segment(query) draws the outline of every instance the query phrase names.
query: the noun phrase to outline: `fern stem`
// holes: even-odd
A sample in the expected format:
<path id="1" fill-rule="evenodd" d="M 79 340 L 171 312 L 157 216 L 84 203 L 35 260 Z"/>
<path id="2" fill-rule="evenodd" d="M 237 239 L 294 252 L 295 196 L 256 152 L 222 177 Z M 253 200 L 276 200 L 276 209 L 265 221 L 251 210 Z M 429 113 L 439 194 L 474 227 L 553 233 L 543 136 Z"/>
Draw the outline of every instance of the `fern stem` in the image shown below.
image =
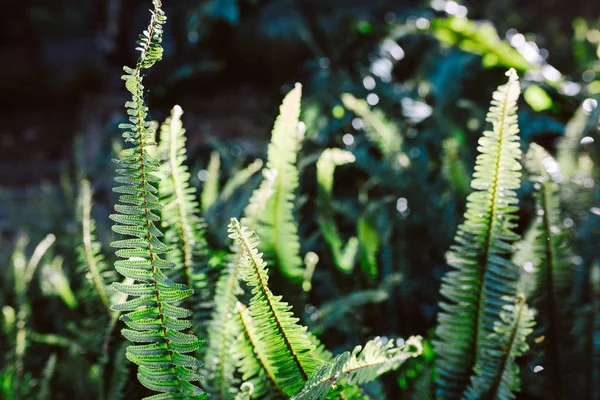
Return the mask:
<path id="1" fill-rule="evenodd" d="M 107 297 L 103 282 L 96 260 L 92 246 L 93 241 L 92 239 L 91 214 L 92 194 L 89 181 L 84 180 L 81 187 L 82 199 L 81 220 L 83 236 L 83 254 L 92 277 L 92 282 L 97 293 L 104 306 L 107 313 L 111 316 L 110 302 Z"/>
<path id="2" fill-rule="evenodd" d="M 260 352 L 260 347 L 258 341 L 250 327 L 251 323 L 252 323 L 247 312 L 247 308 L 244 304 L 237 302 L 236 312 L 238 313 L 244 333 L 248 341 L 254 349 Z M 263 368 L 274 388 L 276 388 L 281 398 L 285 398 L 284 392 L 277 382 L 274 371 L 273 373 L 263 361 L 268 355 L 261 355 L 254 351 L 255 358 L 258 364 Z"/>
<path id="3" fill-rule="evenodd" d="M 256 276 L 259 283 L 259 290 L 263 293 L 270 312 L 277 325 L 277 329 L 284 340 L 285 345 L 288 351 L 302 376 L 305 381 L 308 380 L 308 376 L 297 355 L 294 350 L 286 333 L 282 326 L 281 322 L 278 317 L 272 302 L 272 294 L 260 272 L 259 263 L 254 254 L 251 247 L 241 229 L 240 225 L 237 224 L 236 229 L 243 247 L 241 253 L 246 252 L 254 270 Z"/>

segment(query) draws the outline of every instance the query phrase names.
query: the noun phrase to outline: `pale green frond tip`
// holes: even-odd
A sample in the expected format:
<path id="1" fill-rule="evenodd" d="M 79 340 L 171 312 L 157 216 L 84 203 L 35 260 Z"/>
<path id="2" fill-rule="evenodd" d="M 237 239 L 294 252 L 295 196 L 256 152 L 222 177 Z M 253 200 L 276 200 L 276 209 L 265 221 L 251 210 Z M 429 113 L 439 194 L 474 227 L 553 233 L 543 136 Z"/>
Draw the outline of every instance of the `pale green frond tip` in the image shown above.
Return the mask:
<path id="1" fill-rule="evenodd" d="M 518 80 L 518 75 L 515 69 L 513 68 L 511 68 L 504 74 L 509 77 L 509 82 L 512 82 Z"/>

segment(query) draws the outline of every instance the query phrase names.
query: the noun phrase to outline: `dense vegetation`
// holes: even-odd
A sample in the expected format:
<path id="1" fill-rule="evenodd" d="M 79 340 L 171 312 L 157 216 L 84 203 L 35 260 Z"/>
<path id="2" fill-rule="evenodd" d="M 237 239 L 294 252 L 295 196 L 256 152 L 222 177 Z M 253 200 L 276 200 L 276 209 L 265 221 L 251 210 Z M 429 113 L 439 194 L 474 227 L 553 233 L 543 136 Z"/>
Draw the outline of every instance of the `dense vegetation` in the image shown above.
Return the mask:
<path id="1" fill-rule="evenodd" d="M 58 184 L 46 183 L 32 190 L 24 204 L 7 201 L 0 255 L 8 266 L 0 293 L 2 309 L 0 397 L 8 399 L 205 399 L 423 399 L 600 398 L 600 263 L 599 114 L 600 30 L 582 19 L 576 20 L 573 44 L 581 81 L 559 73 L 535 43 L 513 30 L 503 42 L 491 23 L 466 19 L 467 8 L 452 1 L 436 1 L 421 16 L 391 21 L 369 54 L 369 63 L 350 70 L 336 67 L 337 59 L 319 56 L 312 83 L 287 85 L 267 146 L 213 139 L 211 153 L 190 158 L 183 108 L 175 104 L 169 116 L 157 122 L 147 104 L 153 93 L 145 79 L 163 58 L 163 29 L 170 29 L 160 0 L 153 0 L 149 25 L 138 38 L 136 65 L 124 68 L 123 83 L 130 97 L 118 125 L 123 138 L 100 145 L 103 154 L 89 158 L 86 135 L 74 141 L 71 165 L 63 170 Z M 239 4 L 212 3 L 207 15 L 237 24 Z M 424 58 L 410 76 L 402 76 L 401 62 L 415 63 Z M 367 36 L 375 28 L 367 21 L 357 21 L 356 31 Z M 194 10 L 190 18 L 195 21 L 203 10 Z"/>

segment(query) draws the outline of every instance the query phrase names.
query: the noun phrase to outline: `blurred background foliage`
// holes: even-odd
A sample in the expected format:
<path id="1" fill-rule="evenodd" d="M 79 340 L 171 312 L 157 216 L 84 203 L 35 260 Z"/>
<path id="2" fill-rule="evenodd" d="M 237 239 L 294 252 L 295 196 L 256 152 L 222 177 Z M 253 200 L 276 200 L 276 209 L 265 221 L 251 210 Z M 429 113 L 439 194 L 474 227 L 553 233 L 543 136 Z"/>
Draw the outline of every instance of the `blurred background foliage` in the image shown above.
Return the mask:
<path id="1" fill-rule="evenodd" d="M 575 296 L 587 299 L 586 270 L 598 257 L 599 194 L 598 185 L 598 99 L 600 95 L 600 3 L 585 0 L 532 2 L 515 0 L 489 2 L 356 0 L 183 0 L 163 5 L 169 19 L 164 38 L 165 58 L 145 80 L 152 119 L 162 121 L 175 103 L 183 107 L 193 184 L 204 190 L 202 202 L 214 264 L 227 246 L 226 226 L 231 216 L 239 217 L 259 179 L 254 160 L 265 157 L 270 130 L 280 99 L 297 81 L 304 84 L 303 118 L 307 137 L 298 161 L 301 177 L 298 206 L 302 255 L 312 251 L 320 257 L 307 299 L 290 289 L 290 300 L 297 305 L 304 322 L 332 348 L 344 349 L 376 334 L 393 335 L 428 334 L 434 325 L 440 278 L 447 269 L 444 257 L 462 215 L 490 94 L 504 79 L 504 71 L 513 66 L 523 78 L 524 100 L 520 102 L 519 121 L 523 146 L 535 141 L 557 156 L 571 182 L 561 193 L 567 207 L 565 219 L 577 254 Z M 86 303 L 82 273 L 76 271 L 79 234 L 74 213 L 79 181 L 84 174 L 93 184 L 98 237 L 106 247 L 112 236 L 107 216 L 113 205 L 111 157 L 121 144 L 117 125 L 125 119 L 121 68 L 136 58 L 131 45 L 147 17 L 147 0 L 72 1 L 7 0 L 0 27 L 0 114 L 0 234 L 0 298 L 4 331 L 0 348 L 5 355 L 14 351 L 13 330 L 29 329 L 27 357 L 17 361 L 17 376 L 32 393 L 48 396 L 52 376 L 52 399 L 77 398 L 101 379 L 98 374 L 99 340 Z M 321 192 L 315 178 L 318 157 L 330 146 L 350 150 L 356 160 L 337 169 L 330 193 Z M 426 344 L 425 361 L 414 362 L 403 372 L 383 378 L 391 398 L 399 398 L 433 356 Z M 535 216 L 531 183 L 521 189 L 520 233 Z M 359 251 L 352 240 L 362 243 L 356 271 L 347 275 L 332 267 L 343 263 L 344 252 Z M 323 241 L 315 215 L 325 214 L 336 229 Z M 252 164 L 237 184 L 227 186 L 228 179 Z M 3 369 L 0 391 L 16 378 Z M 34 247 L 40 242 L 50 248 L 36 261 Z M 32 276 L 15 272 L 25 262 Z M 2 365 L 15 362 L 13 355 L 2 358 Z M 536 399 L 535 387 L 522 396 Z M 67 378 L 80 375 L 74 388 Z M 43 276 L 60 277 L 50 285 Z M 340 254 L 330 254 L 335 241 Z M 319 204 L 324 195 L 336 199 Z M 68 359 L 68 371 L 59 366 Z"/>

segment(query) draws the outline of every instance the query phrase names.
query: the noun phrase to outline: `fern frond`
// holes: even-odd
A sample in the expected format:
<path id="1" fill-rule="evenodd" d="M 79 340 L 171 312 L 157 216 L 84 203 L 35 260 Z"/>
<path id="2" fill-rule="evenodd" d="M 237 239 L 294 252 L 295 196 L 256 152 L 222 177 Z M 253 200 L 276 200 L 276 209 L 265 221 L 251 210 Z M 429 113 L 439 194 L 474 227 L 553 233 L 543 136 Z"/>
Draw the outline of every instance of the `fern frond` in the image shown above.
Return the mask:
<path id="1" fill-rule="evenodd" d="M 545 364 L 548 393 L 548 397 L 561 396 L 568 385 L 566 380 L 568 353 L 570 348 L 569 337 L 574 322 L 569 300 L 570 289 L 573 283 L 573 265 L 572 254 L 568 242 L 568 232 L 561 227 L 559 199 L 559 188 L 555 181 L 559 179 L 558 163 L 540 146 L 533 143 L 527 155 L 528 167 L 534 175 L 532 179 L 535 181 L 538 221 L 535 221 L 536 236 L 533 248 L 535 254 L 534 277 L 532 303 L 539 312 L 539 324 L 545 339 L 542 344 L 546 360 Z"/>
<path id="2" fill-rule="evenodd" d="M 438 339 L 435 343 L 437 354 L 436 366 L 439 375 L 437 395 L 442 398 L 458 398 L 467 385 L 474 366 L 479 365 L 482 370 L 500 372 L 500 358 L 496 357 L 500 344 L 490 339 L 494 325 L 504 307 L 513 303 L 516 293 L 518 270 L 510 260 L 513 242 L 519 238 L 514 232 L 518 199 L 514 190 L 520 187 L 521 166 L 518 161 L 520 154 L 516 111 L 520 88 L 516 72 L 512 69 L 507 73 L 509 80 L 494 93 L 487 119 L 492 125 L 492 131 L 485 131 L 479 141 L 479 152 L 471 185 L 474 190 L 468 197 L 464 223 L 460 226 L 448 262 L 453 269 L 444 277 L 440 293 L 447 299 L 441 303 L 436 332 Z"/>
<path id="3" fill-rule="evenodd" d="M 285 276 L 296 282 L 300 281 L 303 276 L 302 260 L 300 256 L 300 247 L 298 235 L 298 224 L 293 215 L 295 192 L 299 183 L 299 174 L 296 166 L 297 154 L 299 150 L 303 133 L 298 128 L 298 120 L 300 111 L 301 91 L 301 86 L 299 82 L 285 97 L 280 108 L 280 113 L 275 122 L 268 150 L 267 169 L 275 171 L 273 194 L 269 197 L 265 212 L 260 217 L 260 225 L 256 228 L 262 239 L 261 248 L 269 259 L 273 260 L 275 264 Z"/>
<path id="4" fill-rule="evenodd" d="M 276 386 L 278 381 L 275 376 L 266 363 L 268 359 L 269 355 L 261 352 L 265 347 L 260 345 L 255 325 L 246 306 L 238 302 L 236 306 L 236 311 L 239 323 L 243 328 L 236 341 L 234 349 L 234 355 L 238 361 L 237 365 L 242 375 L 244 382 L 252 385 L 253 389 L 251 397 L 265 400 L 286 398 L 281 387 Z"/>
<path id="5" fill-rule="evenodd" d="M 335 167 L 355 162 L 355 156 L 351 153 L 347 151 L 335 148 L 331 148 L 323 151 L 319 157 L 316 167 L 318 190 L 317 205 L 319 212 L 317 221 L 322 233 L 332 252 L 334 262 L 340 271 L 350 273 L 353 269 L 358 248 L 359 243 L 357 237 L 351 237 L 344 246 L 344 244 L 333 218 L 332 195 L 334 175 Z"/>
<path id="6" fill-rule="evenodd" d="M 276 380 L 276 385 L 282 389 L 286 395 L 291 396 L 297 392 L 315 369 L 321 366 L 322 361 L 312 357 L 311 353 L 315 348 L 306 333 L 306 328 L 298 324 L 298 318 L 294 317 L 289 304 L 280 300 L 281 296 L 274 296 L 268 287 L 268 278 L 266 265 L 257 249 L 258 241 L 254 235 L 233 218 L 228 228 L 229 236 L 237 242 L 242 253 L 241 276 L 252 289 L 253 296 L 250 301 L 249 312 L 256 326 L 260 327 L 257 331 L 258 344 L 264 354 L 269 354 L 268 358 L 264 361 L 270 376 L 274 376 Z"/>
<path id="7" fill-rule="evenodd" d="M 234 376 L 236 365 L 236 358 L 233 354 L 232 349 L 242 328 L 237 322 L 234 314 L 238 295 L 244 294 L 239 283 L 239 272 L 241 260 L 241 253 L 228 255 L 223 269 L 216 285 L 215 296 L 215 305 L 207 331 L 208 344 L 206 349 L 205 360 L 206 379 L 208 383 L 207 387 L 209 391 L 215 398 L 227 400 L 234 394 L 230 391 L 237 388 L 238 383 Z"/>
<path id="8" fill-rule="evenodd" d="M 511 307 L 507 307 L 508 311 L 501 312 L 499 321 L 494 322 L 494 333 L 490 335 L 490 340 L 501 344 L 501 348 L 490 350 L 498 353 L 489 357 L 499 358 L 500 373 L 495 369 L 475 368 L 476 375 L 472 380 L 472 385 L 466 390 L 464 398 L 468 400 L 486 399 L 495 400 L 506 400 L 515 398 L 514 392 L 520 391 L 519 367 L 514 360 L 524 353 L 529 347 L 526 340 L 528 335 L 533 332 L 534 320 L 534 312 L 527 307 L 523 299 L 516 304 Z"/>
<path id="9" fill-rule="evenodd" d="M 219 187 L 220 163 L 220 156 L 218 152 L 212 151 L 207 169 L 207 178 L 203 186 L 201 196 L 201 204 L 204 214 L 208 210 L 213 203 L 217 200 Z"/>
<path id="10" fill-rule="evenodd" d="M 109 217 L 117 223 L 111 228 L 115 232 L 131 238 L 112 242 L 117 256 L 124 259 L 115 263 L 115 269 L 124 276 L 141 282 L 134 284 L 112 283 L 115 289 L 134 298 L 123 303 L 113 305 L 112 309 L 118 311 L 131 311 L 119 317 L 130 327 L 121 331 L 130 341 L 149 344 L 132 345 L 127 348 L 126 357 L 138 366 L 138 380 L 149 389 L 163 393 L 149 398 L 178 398 L 199 399 L 206 398 L 204 391 L 189 382 L 200 380 L 196 371 L 201 364 L 193 357 L 186 354 L 195 351 L 202 343 L 193 335 L 179 332 L 190 327 L 191 323 L 184 319 L 192 313 L 176 305 L 182 300 L 190 296 L 192 291 L 166 277 L 162 270 L 172 268 L 177 265 L 160 257 L 170 249 L 158 238 L 164 236 L 156 225 L 160 220 L 157 214 L 161 208 L 155 185 L 159 180 L 159 160 L 147 151 L 155 145 L 153 128 L 147 118 L 148 109 L 143 100 L 142 71 L 149 68 L 162 57 L 162 25 L 167 21 L 159 0 L 153 0 L 154 8 L 149 26 L 140 37 L 139 44 L 140 55 L 135 68 L 126 68 L 124 78 L 127 89 L 132 93 L 132 100 L 125 103 L 130 123 L 119 125 L 124 130 L 123 137 L 131 147 L 122 151 L 120 159 L 114 161 L 119 167 L 115 180 L 119 185 L 112 190 L 120 194 L 120 204 L 114 207 L 117 212 Z"/>
<path id="11" fill-rule="evenodd" d="M 376 338 L 366 343 L 364 347 L 359 345 L 351 352 L 346 352 L 338 356 L 331 362 L 325 364 L 315 371 L 303 388 L 299 393 L 292 397 L 292 400 L 308 400 L 325 399 L 332 388 L 339 384 L 352 383 L 362 384 L 373 380 L 385 373 L 399 367 L 408 358 L 417 356 L 422 352 L 421 337 L 410 337 L 403 346 L 395 347 L 392 340 L 385 341 L 380 338 Z"/>
<path id="12" fill-rule="evenodd" d="M 205 263 L 202 258 L 206 252 L 206 243 L 204 237 L 203 222 L 199 215 L 199 204 L 197 198 L 196 190 L 189 182 L 191 176 L 185 163 L 187 159 L 185 130 L 182 123 L 181 118 L 183 111 L 180 106 L 175 105 L 170 116 L 161 126 L 160 142 L 157 153 L 161 160 L 160 171 L 161 178 L 159 184 L 158 191 L 163 207 L 161 211 L 162 226 L 165 230 L 165 241 L 172 249 L 165 258 L 175 263 L 180 267 L 168 275 L 171 279 L 184 281 L 189 288 L 195 288 L 195 294 L 187 299 L 187 306 L 195 311 L 199 311 L 195 306 L 207 301 L 208 296 L 204 287 L 207 276 Z"/>
<path id="13" fill-rule="evenodd" d="M 379 109 L 371 110 L 366 101 L 357 99 L 352 95 L 348 93 L 344 93 L 341 97 L 344 106 L 349 109 L 362 119 L 364 123 L 368 138 L 376 145 L 383 156 L 387 159 L 393 159 L 398 160 L 399 164 L 405 166 L 411 161 L 402 152 L 403 138 L 397 127 L 393 122 L 389 121 Z"/>
<path id="14" fill-rule="evenodd" d="M 110 295 L 112 289 L 106 282 L 110 280 L 115 280 L 113 274 L 106 263 L 105 259 L 101 252 L 101 245 L 97 240 L 95 236 L 95 222 L 91 215 L 93 194 L 89 180 L 82 180 L 80 184 L 80 191 L 77 203 L 77 219 L 80 224 L 81 229 L 82 243 L 77 249 L 79 257 L 79 261 L 86 276 L 89 280 L 109 315 L 111 314 L 110 305 L 111 304 Z"/>
<path id="15" fill-rule="evenodd" d="M 64 258 L 60 256 L 55 256 L 52 262 L 44 264 L 41 271 L 42 280 L 41 285 L 42 292 L 46 295 L 58 295 L 70 309 L 75 309 L 79 303 L 72 290 L 68 279 L 62 267 Z"/>
<path id="16" fill-rule="evenodd" d="M 245 168 L 237 171 L 228 179 L 223 188 L 219 196 L 219 200 L 223 202 L 227 201 L 234 192 L 240 187 L 246 183 L 259 171 L 260 171 L 263 165 L 263 160 L 257 158 Z"/>

